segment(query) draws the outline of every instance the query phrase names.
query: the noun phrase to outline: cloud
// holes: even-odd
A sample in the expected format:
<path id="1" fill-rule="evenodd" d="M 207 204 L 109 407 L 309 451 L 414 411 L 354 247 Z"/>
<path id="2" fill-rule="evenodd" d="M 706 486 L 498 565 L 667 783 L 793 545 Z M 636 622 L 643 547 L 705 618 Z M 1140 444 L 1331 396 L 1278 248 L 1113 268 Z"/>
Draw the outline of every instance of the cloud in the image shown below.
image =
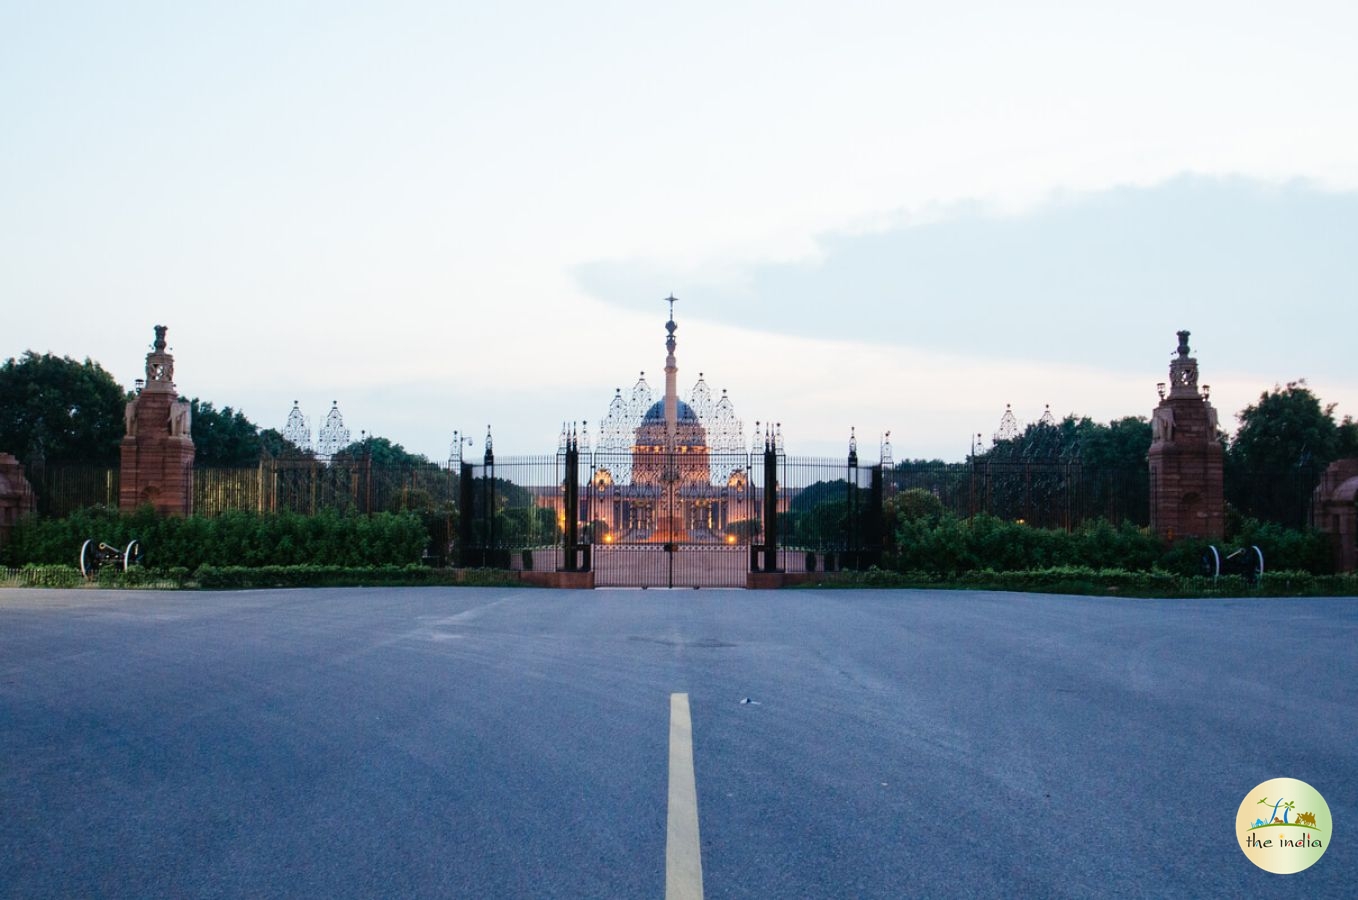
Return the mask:
<path id="1" fill-rule="evenodd" d="M 813 258 L 789 262 L 716 262 L 684 268 L 646 260 L 596 261 L 576 267 L 575 278 L 585 293 L 623 307 L 675 285 L 687 314 L 782 334 L 848 340 L 998 360 L 1044 361 L 1130 373 L 1157 372 L 1175 347 L 1174 331 L 1187 327 L 1205 365 L 1255 374 L 1266 383 L 1299 377 L 1352 379 L 1355 373 L 1349 328 L 1358 288 L 1358 254 L 1352 253 L 1352 235 L 1358 232 L 1358 193 L 1327 191 L 1310 182 L 1267 183 L 1255 180 L 1184 175 L 1158 185 L 1052 197 L 1023 213 L 1005 214 L 967 205 L 919 224 L 899 224 L 866 233 L 821 235 Z"/>

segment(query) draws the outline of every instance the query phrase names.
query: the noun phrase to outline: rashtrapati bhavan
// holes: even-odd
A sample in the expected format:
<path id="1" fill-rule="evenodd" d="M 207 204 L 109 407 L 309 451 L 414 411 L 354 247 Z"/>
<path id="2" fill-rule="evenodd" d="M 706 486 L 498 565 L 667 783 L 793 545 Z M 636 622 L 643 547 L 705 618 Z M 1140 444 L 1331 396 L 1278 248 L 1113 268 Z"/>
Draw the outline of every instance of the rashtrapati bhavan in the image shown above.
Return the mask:
<path id="1" fill-rule="evenodd" d="M 690 541 L 721 543 L 724 530 L 733 522 L 748 517 L 749 488 L 742 422 L 725 390 L 715 399 L 701 372 L 686 401 L 679 399 L 673 302 L 671 297 L 671 314 L 666 326 L 665 390 L 662 399 L 655 400 L 643 372 L 627 397 L 618 388 L 601 426 L 592 485 L 595 493 L 596 537 L 607 543 Z"/>

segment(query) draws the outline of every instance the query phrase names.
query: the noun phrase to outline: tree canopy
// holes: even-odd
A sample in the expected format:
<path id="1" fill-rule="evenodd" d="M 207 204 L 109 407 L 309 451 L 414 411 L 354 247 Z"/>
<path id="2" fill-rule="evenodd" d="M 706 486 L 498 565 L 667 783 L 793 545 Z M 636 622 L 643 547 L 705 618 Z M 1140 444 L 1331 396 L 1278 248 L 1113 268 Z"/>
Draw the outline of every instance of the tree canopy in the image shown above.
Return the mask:
<path id="1" fill-rule="evenodd" d="M 1308 467 L 1323 468 L 1342 455 L 1354 451 L 1355 427 L 1351 419 L 1346 419 L 1342 425 L 1336 423 L 1333 415 L 1335 404 L 1323 405 L 1306 384 L 1304 379 L 1261 393 L 1258 403 L 1248 406 L 1238 414 L 1239 428 L 1230 446 L 1232 460 L 1244 468 L 1256 471 L 1278 471 Z"/>
<path id="2" fill-rule="evenodd" d="M 127 398 L 124 390 L 104 368 L 87 358 L 82 363 L 73 359 L 28 351 L 19 359 L 10 358 L 0 365 L 0 452 L 10 452 L 28 463 L 40 452 L 47 460 L 66 460 L 105 463 L 116 461 L 123 432 L 123 409 Z"/>
<path id="3" fill-rule="evenodd" d="M 832 481 L 816 481 L 797 492 L 790 502 L 790 510 L 798 512 L 808 511 L 819 505 L 828 502 L 845 502 L 849 486 L 845 479 L 839 479 Z"/>
<path id="4" fill-rule="evenodd" d="M 340 460 L 362 459 L 370 455 L 373 465 L 385 467 L 407 467 L 432 465 L 431 461 L 423 455 L 409 452 L 400 444 L 383 437 L 371 436 L 351 443 L 337 452 L 334 458 Z"/>
<path id="5" fill-rule="evenodd" d="M 190 400 L 191 412 L 191 435 L 194 442 L 196 463 L 207 466 L 240 467 L 254 466 L 263 454 L 297 456 L 310 454 L 288 441 L 275 429 L 261 429 L 242 413 L 227 406 L 219 410 L 210 402 L 194 398 Z"/>
<path id="6" fill-rule="evenodd" d="M 981 454 L 982 458 L 998 461 L 1055 460 L 1077 460 L 1086 465 L 1106 468 L 1131 469 L 1145 468 L 1153 431 L 1148 420 L 1142 417 L 1123 417 L 1104 425 L 1082 416 L 1068 415 L 1058 423 L 1050 424 L 1039 422 L 1029 424 L 1021 435 L 1009 440 L 997 441 L 993 447 Z"/>
<path id="7" fill-rule="evenodd" d="M 241 413 L 227 406 L 218 411 L 212 403 L 195 398 L 190 400 L 191 416 L 191 434 L 194 444 L 196 461 L 202 465 L 249 466 L 258 462 L 260 452 L 259 429 Z"/>

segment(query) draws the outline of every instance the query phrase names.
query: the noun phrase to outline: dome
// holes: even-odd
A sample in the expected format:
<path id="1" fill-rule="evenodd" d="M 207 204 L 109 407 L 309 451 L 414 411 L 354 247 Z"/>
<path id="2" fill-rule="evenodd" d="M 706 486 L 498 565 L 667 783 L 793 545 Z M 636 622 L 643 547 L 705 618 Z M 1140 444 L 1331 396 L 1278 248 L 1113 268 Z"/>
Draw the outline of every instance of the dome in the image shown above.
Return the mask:
<path id="1" fill-rule="evenodd" d="M 646 412 L 642 419 L 641 425 L 654 424 L 663 424 L 665 420 L 664 400 L 654 402 Z M 682 400 L 677 400 L 677 421 L 682 422 L 699 423 L 698 417 L 692 408 Z"/>

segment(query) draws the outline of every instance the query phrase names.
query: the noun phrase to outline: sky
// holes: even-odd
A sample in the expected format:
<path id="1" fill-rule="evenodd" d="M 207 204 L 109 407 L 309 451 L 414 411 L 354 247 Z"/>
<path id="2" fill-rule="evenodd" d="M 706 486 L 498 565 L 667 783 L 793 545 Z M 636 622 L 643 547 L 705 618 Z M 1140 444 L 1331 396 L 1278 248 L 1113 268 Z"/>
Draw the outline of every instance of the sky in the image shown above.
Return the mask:
<path id="1" fill-rule="evenodd" d="M 168 325 L 179 390 L 281 429 L 295 399 L 317 428 L 335 400 L 348 425 L 443 460 L 455 431 L 482 439 L 489 423 L 500 455 L 552 453 L 563 419 L 599 423 L 616 388 L 663 383 L 665 296 L 677 295 L 679 385 L 686 392 L 701 371 L 746 421 L 781 421 L 789 453 L 842 455 L 852 426 L 867 446 L 889 430 L 896 458 L 962 459 L 977 432 L 988 440 L 1008 403 L 1021 421 L 1076 412 L 1099 421 L 1150 413 L 1181 329 L 1186 329 L 1224 425 L 1265 389 L 1302 378 L 1340 415 L 1358 415 L 1358 358 L 1351 350 L 1358 268 L 1358 8 L 1350 3 L 496 3 L 0 3 L 0 359 L 32 350 L 97 360 L 128 388 L 140 376 L 154 324 Z"/>

